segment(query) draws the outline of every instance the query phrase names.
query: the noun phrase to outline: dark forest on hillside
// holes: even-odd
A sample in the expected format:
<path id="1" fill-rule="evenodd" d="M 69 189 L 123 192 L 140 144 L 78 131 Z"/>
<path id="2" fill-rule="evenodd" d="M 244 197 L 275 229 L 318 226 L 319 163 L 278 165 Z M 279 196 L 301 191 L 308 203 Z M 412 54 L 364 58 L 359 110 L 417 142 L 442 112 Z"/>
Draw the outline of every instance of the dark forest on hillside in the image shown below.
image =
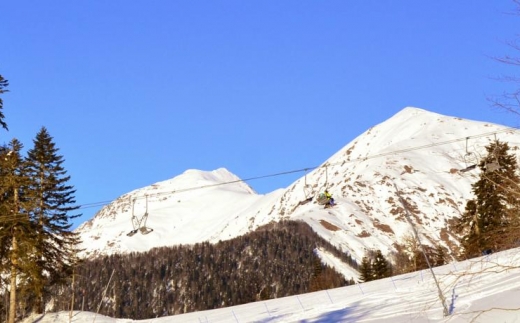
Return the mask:
<path id="1" fill-rule="evenodd" d="M 227 241 L 211 244 L 206 242 L 182 246 L 156 248 L 144 253 L 106 256 L 83 262 L 76 270 L 74 286 L 54 290 L 55 299 L 53 311 L 70 310 L 70 304 L 74 301 L 74 309 L 96 312 L 118 318 L 143 319 L 224 307 L 343 286 L 353 283 L 352 279 L 347 279 L 333 269 L 323 264 L 315 253 L 315 248 L 321 247 L 357 269 L 356 264 L 347 253 L 338 250 L 316 234 L 306 223 L 289 221 L 265 226 L 249 234 Z"/>

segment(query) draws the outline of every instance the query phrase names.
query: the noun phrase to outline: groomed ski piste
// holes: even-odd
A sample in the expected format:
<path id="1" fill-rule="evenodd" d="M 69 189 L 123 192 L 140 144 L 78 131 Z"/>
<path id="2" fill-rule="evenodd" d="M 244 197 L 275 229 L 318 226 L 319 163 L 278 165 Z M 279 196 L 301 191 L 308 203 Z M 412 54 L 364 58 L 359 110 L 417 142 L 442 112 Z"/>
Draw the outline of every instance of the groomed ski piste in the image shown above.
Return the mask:
<path id="1" fill-rule="evenodd" d="M 309 322 L 322 323 L 355 322 L 388 323 L 417 322 L 445 322 L 456 323 L 479 322 L 517 322 L 520 315 L 520 249 L 512 249 L 507 251 L 433 268 L 433 273 L 428 269 L 375 281 L 350 286 L 230 307 L 137 321 L 129 319 L 117 319 L 90 312 L 64 312 L 35 315 L 23 321 L 27 323 L 73 322 L 80 323 L 125 323 L 138 322 L 142 323 L 221 322 L 244 323 L 248 322 L 271 323 Z M 434 274 L 440 288 L 440 293 L 433 276 Z M 109 300 L 99 306 L 108 306 Z"/>

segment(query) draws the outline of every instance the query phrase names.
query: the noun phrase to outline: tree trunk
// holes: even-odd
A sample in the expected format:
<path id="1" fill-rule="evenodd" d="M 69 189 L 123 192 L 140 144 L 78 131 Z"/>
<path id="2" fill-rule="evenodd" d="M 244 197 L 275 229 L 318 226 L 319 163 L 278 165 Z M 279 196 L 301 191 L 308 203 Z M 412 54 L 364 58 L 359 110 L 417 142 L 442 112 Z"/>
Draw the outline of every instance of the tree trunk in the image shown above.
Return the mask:
<path id="1" fill-rule="evenodd" d="M 10 299 L 9 314 L 8 323 L 14 323 L 16 315 L 16 290 L 17 268 L 16 269 L 17 262 L 17 241 L 14 235 L 12 245 L 12 263 L 11 267 L 10 286 Z"/>
<path id="2" fill-rule="evenodd" d="M 18 250 L 17 231 L 16 226 L 13 229 L 13 235 L 11 255 L 11 267 L 10 290 L 10 299 L 9 314 L 8 323 L 14 323 L 16 315 L 16 294 L 18 262 Z M 18 214 L 18 190 L 16 187 L 14 190 L 14 214 Z"/>

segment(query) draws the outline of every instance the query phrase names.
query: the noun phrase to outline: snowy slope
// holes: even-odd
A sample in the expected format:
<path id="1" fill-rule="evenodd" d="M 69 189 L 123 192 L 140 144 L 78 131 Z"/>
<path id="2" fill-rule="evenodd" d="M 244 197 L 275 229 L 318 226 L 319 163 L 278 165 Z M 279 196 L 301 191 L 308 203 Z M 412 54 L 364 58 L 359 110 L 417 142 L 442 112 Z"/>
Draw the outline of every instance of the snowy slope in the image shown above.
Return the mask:
<path id="1" fill-rule="evenodd" d="M 478 178 L 478 170 L 462 173 L 458 170 L 478 161 L 475 156 L 482 156 L 487 145 L 496 138 L 514 145 L 519 143 L 520 135 L 506 127 L 445 116 L 414 108 L 406 108 L 388 120 L 368 130 L 335 154 L 318 168 L 289 187 L 275 207 L 276 212 L 282 213 L 291 218 L 302 219 L 310 223 L 319 234 L 361 259 L 367 249 L 381 249 L 385 252 L 392 249 L 393 244 L 402 240 L 403 236 L 412 234 L 410 225 L 406 220 L 404 211 L 396 196 L 396 187 L 413 208 L 414 221 L 419 231 L 425 238 L 423 242 L 442 241 L 445 246 L 456 244 L 450 233 L 445 230 L 448 221 L 462 212 L 467 200 L 472 197 L 471 184 Z M 321 210 L 314 204 L 299 206 L 297 202 L 305 198 L 305 181 L 314 195 L 328 187 L 340 205 L 329 211 Z M 337 229 L 332 231 L 323 225 L 324 221 L 333 224 Z"/>
<path id="2" fill-rule="evenodd" d="M 189 170 L 173 179 L 157 183 L 150 186 L 135 190 L 120 197 L 100 210 L 95 217 L 78 227 L 77 231 L 81 233 L 83 243 L 82 248 L 86 249 L 83 255 L 109 254 L 121 252 L 144 251 L 154 247 L 182 244 L 191 244 L 203 241 L 217 242 L 219 240 L 229 239 L 246 233 L 260 225 L 266 224 L 273 219 L 253 215 L 267 213 L 266 207 L 278 199 L 282 192 L 277 191 L 264 196 L 256 194 L 248 185 L 225 169 L 220 169 L 210 172 Z M 144 236 L 138 229 L 142 227 L 153 230 Z M 131 231 L 137 229 L 138 233 L 132 236 L 127 236 Z"/>
<path id="3" fill-rule="evenodd" d="M 520 311 L 518 304 L 518 298 L 520 287 L 520 262 L 519 249 L 513 249 L 488 256 L 450 264 L 435 268 L 434 272 L 441 290 L 439 294 L 430 271 L 426 270 L 350 286 L 328 290 L 207 311 L 202 311 L 172 316 L 136 321 L 129 319 L 116 319 L 88 312 L 70 312 L 50 313 L 43 315 L 34 315 L 22 322 L 27 323 L 71 322 L 76 323 L 129 323 L 133 322 L 152 323 L 185 323 L 190 322 L 237 323 L 261 322 L 280 323 L 304 322 L 327 323 L 350 322 L 385 323 L 422 322 L 438 323 L 442 322 L 459 323 L 518 322 Z M 444 316 L 444 307 L 448 309 L 448 316 Z M 444 304 L 440 301 L 440 296 L 444 297 Z"/>
<path id="4" fill-rule="evenodd" d="M 368 249 L 380 249 L 385 253 L 393 249 L 393 245 L 412 233 L 410 225 L 406 220 L 404 210 L 396 195 L 396 187 L 412 207 L 413 220 L 423 238 L 423 243 L 442 241 L 443 246 L 456 248 L 456 241 L 446 227 L 449 221 L 462 213 L 467 199 L 472 198 L 471 185 L 478 177 L 478 170 L 462 173 L 457 171 L 477 162 L 485 152 L 484 147 L 496 139 L 507 142 L 512 148 L 520 144 L 520 134 L 504 126 L 446 116 L 415 108 L 405 108 L 388 120 L 369 129 L 328 159 L 320 166 L 305 174 L 286 189 L 281 189 L 266 195 L 258 195 L 245 183 L 225 169 L 210 171 L 189 170 L 175 178 L 127 193 L 103 208 L 95 217 L 78 228 L 83 240 L 84 256 L 148 250 L 152 247 L 229 239 L 241 235 L 269 222 L 284 219 L 302 220 L 310 224 L 318 234 L 360 260 Z M 339 204 L 331 209 L 324 209 L 314 201 L 300 205 L 308 197 L 314 197 L 327 187 Z M 140 221 L 147 210 L 148 214 L 146 226 L 152 228 L 152 232 L 146 235 L 138 234 L 128 238 L 127 233 L 134 229 L 132 218 Z"/>

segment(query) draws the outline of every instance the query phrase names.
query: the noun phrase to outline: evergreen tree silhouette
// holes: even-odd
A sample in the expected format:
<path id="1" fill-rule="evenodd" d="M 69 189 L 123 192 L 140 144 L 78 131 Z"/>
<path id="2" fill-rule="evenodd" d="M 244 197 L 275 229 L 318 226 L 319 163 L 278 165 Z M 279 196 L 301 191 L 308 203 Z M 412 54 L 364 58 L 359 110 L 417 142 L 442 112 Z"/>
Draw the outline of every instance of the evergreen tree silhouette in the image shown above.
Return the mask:
<path id="1" fill-rule="evenodd" d="M 26 192 L 27 198 L 31 199 L 37 205 L 30 211 L 31 219 L 35 225 L 38 244 L 34 246 L 33 259 L 34 268 L 31 277 L 34 296 L 33 313 L 43 313 L 45 287 L 50 284 L 61 282 L 72 274 L 72 267 L 76 261 L 76 247 L 79 243 L 78 234 L 70 230 L 72 224 L 69 220 L 80 215 L 70 214 L 80 207 L 74 205 L 75 201 L 74 196 L 75 191 L 72 186 L 68 185 L 70 178 L 62 165 L 64 161 L 62 156 L 58 155 L 58 150 L 52 138 L 44 126 L 37 134 L 34 140 L 34 147 L 28 151 L 27 163 L 28 175 L 31 180 Z"/>
<path id="2" fill-rule="evenodd" d="M 6 122 L 5 121 L 5 117 L 3 113 L 3 101 L 1 97 L 0 98 L 0 126 L 6 130 L 8 130 L 8 127 Z M 2 77 L 4 76 L 0 75 L 0 94 L 2 94 L 6 92 L 8 92 L 9 91 L 5 89 L 9 84 L 7 80 Z"/>
<path id="3" fill-rule="evenodd" d="M 362 282 L 366 282 L 371 281 L 374 279 L 374 275 L 372 265 L 371 259 L 367 256 L 364 256 L 362 260 L 360 267 L 359 266 L 360 280 Z"/>
<path id="4" fill-rule="evenodd" d="M 383 278 L 390 277 L 391 273 L 389 264 L 385 257 L 382 254 L 381 250 L 377 250 L 374 259 L 372 263 L 372 274 L 374 279 L 379 279 Z"/>

